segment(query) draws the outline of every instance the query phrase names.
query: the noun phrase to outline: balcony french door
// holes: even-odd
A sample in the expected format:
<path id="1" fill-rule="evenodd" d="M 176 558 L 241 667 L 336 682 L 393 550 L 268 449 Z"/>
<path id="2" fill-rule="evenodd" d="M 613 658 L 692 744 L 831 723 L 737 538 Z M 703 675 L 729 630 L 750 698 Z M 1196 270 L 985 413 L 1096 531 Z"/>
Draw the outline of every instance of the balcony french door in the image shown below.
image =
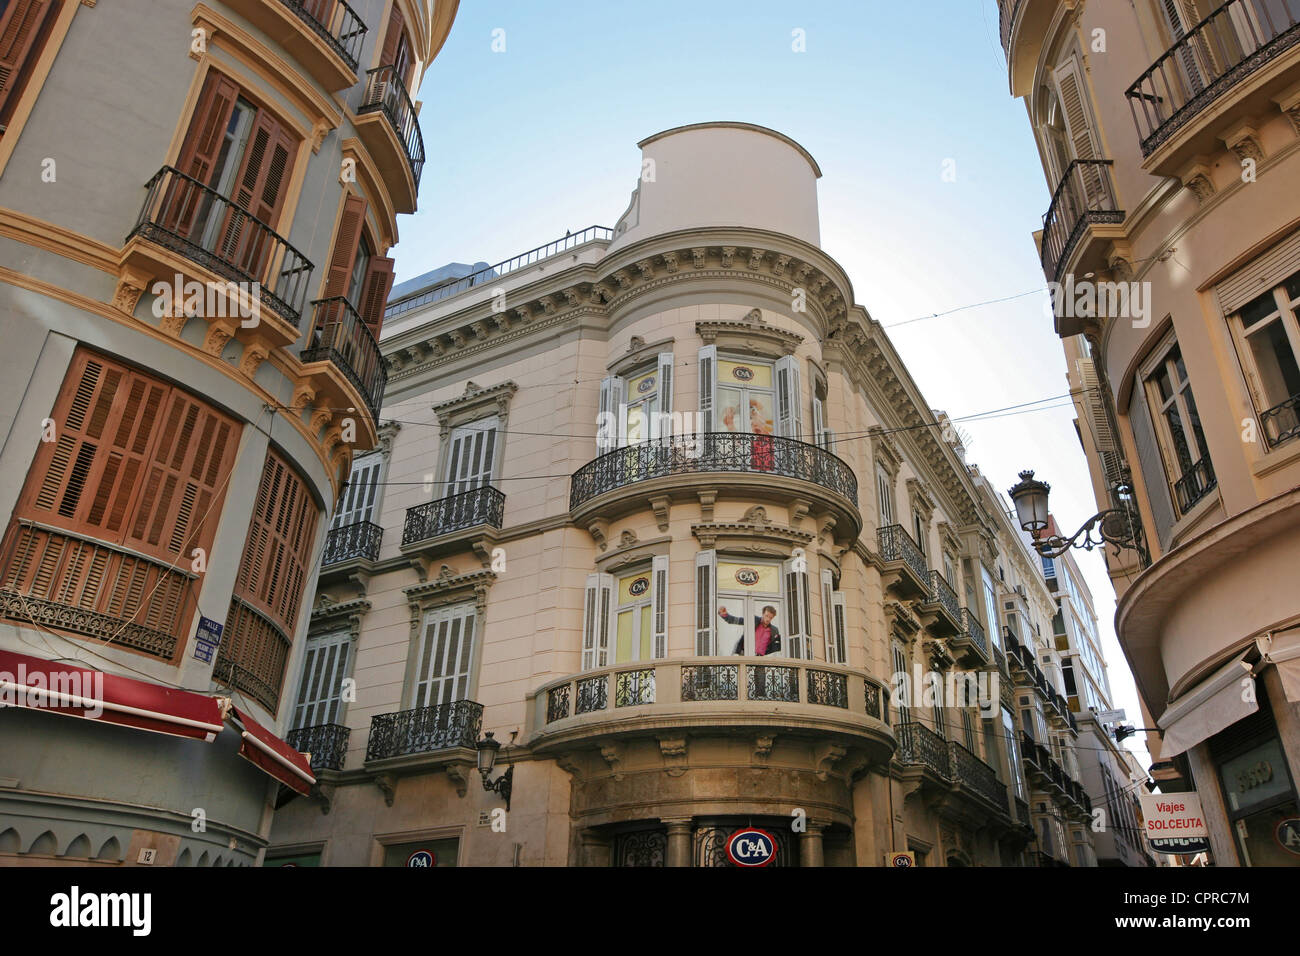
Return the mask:
<path id="1" fill-rule="evenodd" d="M 498 418 L 491 417 L 454 429 L 450 439 L 443 495 L 447 497 L 476 489 L 491 482 L 497 443 Z"/>
<path id="2" fill-rule="evenodd" d="M 424 630 L 417 647 L 417 674 L 413 685 L 410 707 L 415 709 L 447 704 L 468 698 L 475 626 L 475 608 L 471 605 L 457 605 L 433 610 L 426 615 Z"/>

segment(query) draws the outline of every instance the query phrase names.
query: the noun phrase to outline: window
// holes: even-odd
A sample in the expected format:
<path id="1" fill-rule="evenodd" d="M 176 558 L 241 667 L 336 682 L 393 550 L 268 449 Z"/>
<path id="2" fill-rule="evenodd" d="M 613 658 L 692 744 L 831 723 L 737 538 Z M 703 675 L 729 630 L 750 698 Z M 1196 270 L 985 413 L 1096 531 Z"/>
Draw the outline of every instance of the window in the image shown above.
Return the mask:
<path id="1" fill-rule="evenodd" d="M 971 708 L 962 708 L 960 712 L 961 714 L 963 729 L 963 734 L 966 748 L 973 754 L 978 754 L 976 734 L 973 715 Z"/>
<path id="2" fill-rule="evenodd" d="M 657 363 L 643 368 L 629 377 L 607 376 L 601 383 L 597 441 L 599 453 L 636 443 L 673 436 L 671 416 L 672 410 L 674 359 L 672 352 L 659 353 Z"/>
<path id="3" fill-rule="evenodd" d="M 912 514 L 913 524 L 914 538 L 923 557 L 928 557 L 927 540 L 928 536 L 926 524 L 919 510 L 914 509 Z"/>
<path id="4" fill-rule="evenodd" d="M 1172 342 L 1160 352 L 1156 361 L 1148 366 L 1145 375 L 1146 399 L 1149 404 L 1167 476 L 1171 476 L 1175 502 L 1180 514 L 1184 514 L 1216 485 L 1203 430 L 1179 346 Z"/>
<path id="5" fill-rule="evenodd" d="M 363 321 L 377 341 L 381 330 L 385 305 L 394 277 L 394 260 L 376 255 L 365 233 L 367 202 L 363 197 L 350 194 L 345 199 L 337 227 L 322 298 L 334 301 L 318 310 L 317 333 L 321 335 L 323 323 L 345 321 L 353 313 Z"/>
<path id="6" fill-rule="evenodd" d="M 1001 709 L 1003 732 L 1004 736 L 1008 743 L 1008 754 L 1010 762 L 1010 769 L 1017 797 L 1022 800 L 1027 800 L 1026 786 L 1022 774 L 1023 770 L 1021 762 L 1020 749 L 1020 742 L 1011 710 L 1004 706 Z"/>
<path id="7" fill-rule="evenodd" d="M 468 699 L 476 621 L 476 611 L 473 604 L 457 604 L 431 609 L 425 613 L 423 631 L 417 643 L 415 660 L 416 666 L 409 707 L 415 709 L 444 705 Z"/>
<path id="8" fill-rule="evenodd" d="M 395 74 L 409 91 L 413 77 L 414 59 L 410 40 L 400 8 L 394 0 L 391 6 L 389 20 L 385 34 L 380 63 L 381 66 L 393 66 Z"/>
<path id="9" fill-rule="evenodd" d="M 667 654 L 668 556 L 654 556 L 649 567 L 627 572 L 616 578 L 610 574 L 596 573 L 588 576 L 584 606 L 582 665 L 584 670 L 607 666 L 612 643 L 615 664 L 664 658 Z"/>
<path id="10" fill-rule="evenodd" d="M 834 432 L 826 426 L 826 416 L 824 399 L 815 394 L 812 399 L 814 443 L 827 450 L 833 452 L 835 448 Z"/>
<path id="11" fill-rule="evenodd" d="M 943 571 L 945 579 L 955 592 L 958 586 L 957 575 L 954 562 L 952 557 L 949 553 L 945 552 L 943 556 Z"/>
<path id="12" fill-rule="evenodd" d="M 374 522 L 377 515 L 377 497 L 380 473 L 383 463 L 383 456 L 377 452 L 354 459 L 347 484 L 330 525 L 331 530 L 362 522 Z"/>
<path id="13" fill-rule="evenodd" d="M 274 714 L 278 708 L 285 668 L 296 627 L 300 604 L 305 589 L 316 528 L 321 513 L 305 483 L 277 452 L 271 449 L 267 456 L 226 622 L 226 627 L 214 669 L 214 679 L 250 695 Z"/>
<path id="14" fill-rule="evenodd" d="M 844 595 L 833 587 L 833 572 L 829 569 L 823 569 L 820 576 L 823 620 L 826 660 L 831 663 L 847 664 L 846 604 Z"/>
<path id="15" fill-rule="evenodd" d="M 989 639 L 995 647 L 1001 649 L 1001 636 L 998 624 L 998 609 L 995 586 L 989 571 L 981 565 L 980 567 L 983 586 L 984 604 L 987 634 Z"/>
<path id="16" fill-rule="evenodd" d="M 1300 271 L 1273 289 L 1253 299 L 1231 316 L 1230 321 L 1266 442 L 1270 448 L 1300 435 L 1300 330 Z"/>
<path id="17" fill-rule="evenodd" d="M 497 437 L 499 421 L 494 415 L 453 429 L 449 438 L 445 473 L 444 494 L 448 497 L 477 489 L 490 484 L 493 477 L 497 451 Z"/>
<path id="18" fill-rule="evenodd" d="M 908 680 L 908 671 L 906 655 L 901 644 L 895 642 L 892 646 L 892 654 L 895 676 L 891 682 L 897 693 L 894 700 L 897 716 L 895 726 L 910 721 L 910 684 Z"/>
<path id="19" fill-rule="evenodd" d="M 345 630 L 309 638 L 307 646 L 299 693 L 293 716 L 292 727 L 296 729 L 340 722 L 343 681 L 349 676 L 351 652 L 351 632 Z"/>
<path id="20" fill-rule="evenodd" d="M 704 550 L 696 555 L 696 653 L 701 656 L 738 654 L 764 656 L 775 654 L 788 657 L 811 659 L 810 600 L 807 570 L 795 570 L 795 560 L 776 563 L 741 561 Z"/>
<path id="21" fill-rule="evenodd" d="M 932 713 L 935 730 L 939 737 L 948 740 L 946 717 L 942 691 L 943 683 L 943 676 L 941 672 L 933 669 L 931 673 L 936 691 L 936 698 L 932 708 Z"/>
<path id="22" fill-rule="evenodd" d="M 770 436 L 775 435 L 797 439 L 802 439 L 801 394 L 799 367 L 794 356 L 784 356 L 774 362 L 718 355 L 716 345 L 700 349 L 698 361 L 700 380 L 700 414 L 706 431 Z"/>
<path id="23" fill-rule="evenodd" d="M 0 3 L 0 136 L 9 124 L 18 100 L 22 93 L 48 38 L 49 33 L 62 6 L 63 0 L 6 0 Z"/>
<path id="24" fill-rule="evenodd" d="M 886 527 L 895 524 L 895 516 L 893 486 L 893 477 L 883 464 L 877 463 L 876 470 L 878 501 L 880 516 L 880 527 Z"/>
<path id="25" fill-rule="evenodd" d="M 56 440 L 40 443 L 5 538 L 0 591 L 24 595 L 28 611 L 73 607 L 84 613 L 61 617 L 75 633 L 108 640 L 167 659 L 172 657 L 194 611 L 200 579 L 188 570 L 197 548 L 210 553 L 240 432 L 239 424 L 180 389 L 82 348 L 74 354 L 51 415 Z"/>

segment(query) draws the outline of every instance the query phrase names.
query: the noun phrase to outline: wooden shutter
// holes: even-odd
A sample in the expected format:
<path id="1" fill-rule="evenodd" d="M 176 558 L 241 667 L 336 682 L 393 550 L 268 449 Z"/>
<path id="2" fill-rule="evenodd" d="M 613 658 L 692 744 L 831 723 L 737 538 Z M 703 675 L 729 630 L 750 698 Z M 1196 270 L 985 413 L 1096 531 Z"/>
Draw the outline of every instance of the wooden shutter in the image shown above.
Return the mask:
<path id="1" fill-rule="evenodd" d="M 405 25 L 403 16 L 397 2 L 393 0 L 391 5 L 389 18 L 384 40 L 380 64 L 382 66 L 392 65 L 396 63 L 398 53 Z"/>
<path id="2" fill-rule="evenodd" d="M 238 209 L 229 212 L 218 247 L 221 257 L 250 275 L 261 277 L 271 250 L 270 237 L 253 223 L 247 222 L 245 212 L 273 230 L 285 198 L 293 160 L 295 141 L 276 119 L 262 109 L 255 117 L 231 198 Z"/>
<path id="3" fill-rule="evenodd" d="M 291 641 L 294 634 L 299 608 L 305 587 L 316 527 L 320 513 L 304 482 L 278 453 L 271 449 L 267 456 L 235 588 L 236 596 L 266 616 Z"/>
<path id="4" fill-rule="evenodd" d="M 702 431 L 706 433 L 715 431 L 714 412 L 716 405 L 716 376 L 717 354 L 716 346 L 710 345 L 700 349 L 698 355 L 699 398 L 698 406 Z"/>
<path id="5" fill-rule="evenodd" d="M 625 380 L 618 376 L 608 376 L 601 381 L 600 388 L 597 449 L 599 455 L 621 446 L 626 438 Z"/>
<path id="6" fill-rule="evenodd" d="M 845 595 L 839 591 L 832 595 L 833 639 L 834 658 L 830 659 L 832 663 L 847 664 L 847 617 Z"/>
<path id="7" fill-rule="evenodd" d="M 1145 383 L 1139 378 L 1134 386 L 1129 408 L 1129 420 L 1150 508 L 1155 525 L 1156 536 L 1162 552 L 1168 550 L 1175 517 L 1169 486 L 1161 454 L 1158 447 L 1145 395 Z"/>
<path id="8" fill-rule="evenodd" d="M 113 544 L 122 544 L 166 562 L 189 557 L 194 547 L 209 548 L 223 490 L 238 441 L 239 427 L 233 420 L 183 392 L 88 351 L 75 355 L 54 413 L 56 441 L 42 445 L 32 467 L 20 511 L 24 516 Z"/>
<path id="9" fill-rule="evenodd" d="M 363 197 L 349 194 L 345 200 L 334 242 L 334 246 L 328 266 L 324 294 L 325 298 L 343 297 L 348 295 L 353 270 L 367 208 L 367 201 Z"/>
<path id="10" fill-rule="evenodd" d="M 797 360 L 794 356 L 784 356 L 775 363 L 777 414 L 777 435 L 801 440 L 801 409 L 800 378 Z"/>
<path id="11" fill-rule="evenodd" d="M 498 419 L 494 416 L 463 426 L 458 426 L 450 436 L 444 492 L 446 496 L 455 495 L 490 484 L 492 480 L 496 455 Z"/>
<path id="12" fill-rule="evenodd" d="M 383 457 L 377 453 L 357 458 L 353 463 L 347 486 L 331 524 L 332 529 L 339 528 L 358 522 L 374 520 L 374 509 L 377 495 L 378 481 Z"/>
<path id="13" fill-rule="evenodd" d="M 695 655 L 700 656 L 714 656 L 716 620 L 717 611 L 714 600 L 714 593 L 716 578 L 716 552 L 712 550 L 696 552 L 696 598 Z"/>
<path id="14" fill-rule="evenodd" d="M 180 171 L 215 189 L 214 179 L 217 159 L 239 92 L 238 85 L 218 72 L 210 71 L 206 79 L 183 146 L 178 164 Z"/>
<path id="15" fill-rule="evenodd" d="M 418 669 L 410 706 L 417 708 L 445 705 L 468 698 L 476 615 L 474 605 L 458 605 L 430 611 L 426 617 L 425 628 L 417 654 Z"/>
<path id="16" fill-rule="evenodd" d="M 0 124 L 7 117 L 6 110 L 16 92 L 20 90 L 44 43 L 43 35 L 45 28 L 60 5 L 56 0 L 9 0 L 8 6 L 0 17 Z"/>
<path id="17" fill-rule="evenodd" d="M 839 662 L 835 656 L 835 636 L 833 622 L 833 572 L 829 569 L 822 569 L 819 576 L 820 580 L 821 603 L 823 619 L 823 627 L 825 646 L 825 657 L 828 662 L 834 663 Z"/>
<path id="18" fill-rule="evenodd" d="M 782 574 L 785 603 L 785 627 L 777 626 L 785 636 L 783 648 L 785 655 L 794 658 L 811 659 L 811 646 L 809 585 L 807 572 L 795 570 L 793 559 L 782 563 Z"/>
<path id="19" fill-rule="evenodd" d="M 312 638 L 307 646 L 301 684 L 292 723 L 294 729 L 333 723 L 337 722 L 341 700 L 342 682 L 348 675 L 351 646 L 351 635 L 347 630 Z"/>
<path id="20" fill-rule="evenodd" d="M 669 560 L 668 555 L 657 555 L 652 560 L 652 623 L 653 633 L 652 654 L 655 659 L 666 658 L 668 582 Z"/>
<path id="21" fill-rule="evenodd" d="M 590 574 L 587 578 L 584 607 L 582 665 L 583 670 L 606 666 L 608 662 L 608 645 L 610 625 L 610 612 L 614 589 L 614 578 L 608 574 Z"/>
<path id="22" fill-rule="evenodd" d="M 674 357 L 672 351 L 658 354 L 657 387 L 658 385 L 657 410 L 660 415 L 657 426 L 651 433 L 651 437 L 665 439 L 672 437 L 672 428 L 671 415 L 673 410 L 674 372 Z"/>
<path id="23" fill-rule="evenodd" d="M 394 260 L 390 258 L 374 256 L 369 261 L 360 296 L 360 315 L 377 341 L 382 328 L 385 307 L 394 279 Z"/>

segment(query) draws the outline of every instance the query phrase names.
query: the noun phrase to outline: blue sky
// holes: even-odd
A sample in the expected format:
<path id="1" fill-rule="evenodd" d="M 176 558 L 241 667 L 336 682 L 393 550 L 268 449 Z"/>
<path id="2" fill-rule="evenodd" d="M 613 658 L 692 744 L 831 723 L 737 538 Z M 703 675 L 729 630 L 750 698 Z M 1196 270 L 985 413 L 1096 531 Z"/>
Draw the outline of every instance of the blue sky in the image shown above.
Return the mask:
<path id="1" fill-rule="evenodd" d="M 822 247 L 847 270 L 859 302 L 884 326 L 1045 288 L 1032 237 L 1051 198 L 1021 101 L 1010 98 L 994 0 L 965 0 L 725 3 L 612 0 L 463 0 L 449 38 L 419 90 L 426 154 L 418 214 L 399 218 L 401 241 L 395 251 L 399 282 L 449 262 L 499 261 L 591 224 L 612 226 L 625 207 L 641 166 L 636 142 L 659 130 L 701 121 L 738 120 L 767 126 L 793 137 L 816 158 L 824 174 L 819 183 Z M 931 405 L 957 417 L 1066 394 L 1065 359 L 1045 308 L 1046 292 L 894 328 L 889 334 Z M 1096 511 L 1069 406 L 964 424 L 973 460 L 1004 490 L 1029 466 L 1053 485 L 1053 510 L 1070 532 Z M 1113 633 L 1114 594 L 1099 556 L 1078 554 L 1098 607 L 1116 703 L 1139 721 L 1136 693 Z M 806 52 L 792 51 L 792 30 L 804 30 Z M 493 30 L 504 30 L 505 51 L 493 52 Z M 956 182 L 942 178 L 945 160 L 955 160 Z"/>

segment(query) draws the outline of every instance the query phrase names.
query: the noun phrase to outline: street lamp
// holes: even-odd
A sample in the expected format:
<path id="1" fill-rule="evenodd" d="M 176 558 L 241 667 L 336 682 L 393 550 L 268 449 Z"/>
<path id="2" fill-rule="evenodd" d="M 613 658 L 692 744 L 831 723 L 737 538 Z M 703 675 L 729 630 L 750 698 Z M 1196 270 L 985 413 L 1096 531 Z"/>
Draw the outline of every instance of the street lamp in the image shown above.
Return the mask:
<path id="1" fill-rule="evenodd" d="M 482 778 L 483 786 L 486 791 L 498 793 L 505 801 L 507 811 L 509 811 L 512 788 L 513 765 L 509 766 L 503 775 L 493 782 L 489 779 L 502 743 L 494 739 L 493 732 L 486 732 L 483 738 L 477 741 L 477 766 Z"/>
<path id="2" fill-rule="evenodd" d="M 1123 507 L 1104 510 L 1088 519 L 1076 533 L 1067 539 L 1058 535 L 1040 536 L 1049 523 L 1048 499 L 1051 485 L 1034 478 L 1033 470 L 1019 472 L 1020 482 L 1007 491 L 1014 504 L 1021 527 L 1032 536 L 1035 549 L 1044 557 L 1053 558 L 1061 556 L 1075 546 L 1090 550 L 1108 543 L 1118 549 L 1135 549 L 1145 564 L 1147 559 L 1139 519 L 1135 513 L 1127 485 L 1118 485 L 1115 490 L 1123 503 Z"/>

